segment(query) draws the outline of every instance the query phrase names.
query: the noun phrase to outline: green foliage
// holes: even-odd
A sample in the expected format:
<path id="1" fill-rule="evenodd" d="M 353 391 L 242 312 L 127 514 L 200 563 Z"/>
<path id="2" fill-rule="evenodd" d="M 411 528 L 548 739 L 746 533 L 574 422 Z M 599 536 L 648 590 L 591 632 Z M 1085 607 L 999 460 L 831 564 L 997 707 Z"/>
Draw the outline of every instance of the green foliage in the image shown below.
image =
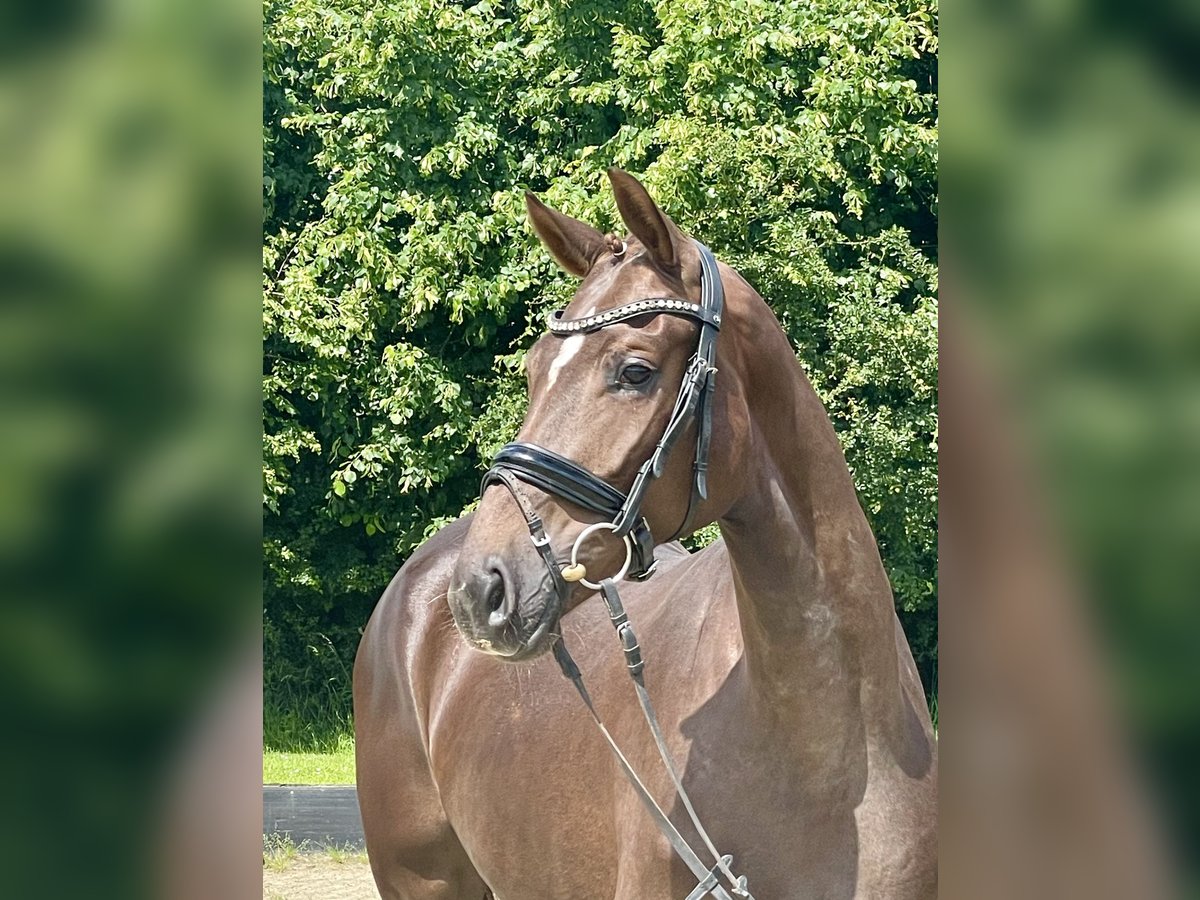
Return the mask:
<path id="1" fill-rule="evenodd" d="M 876 532 L 922 672 L 932 674 L 936 651 L 936 8 L 921 0 L 589 2 L 579 3 L 408 0 L 382 5 L 343 0 L 269 0 L 265 7 L 264 508 L 267 721 L 294 690 L 348 691 L 345 673 L 369 610 L 395 570 L 422 540 L 473 501 L 484 460 L 515 431 L 525 408 L 521 362 L 545 310 L 563 302 L 573 290 L 525 225 L 522 192 L 534 189 L 552 205 L 605 230 L 618 224 L 603 172 L 614 163 L 639 176 L 673 218 L 745 275 L 776 310 L 833 418 Z"/>

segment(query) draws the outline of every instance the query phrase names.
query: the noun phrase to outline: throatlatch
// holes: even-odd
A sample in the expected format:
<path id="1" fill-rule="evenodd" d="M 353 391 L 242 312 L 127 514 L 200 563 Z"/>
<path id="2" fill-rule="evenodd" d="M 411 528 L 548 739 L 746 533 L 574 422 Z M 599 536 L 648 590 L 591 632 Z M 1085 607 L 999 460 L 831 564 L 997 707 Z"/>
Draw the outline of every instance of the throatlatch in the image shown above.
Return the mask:
<path id="1" fill-rule="evenodd" d="M 715 864 L 707 867 L 648 791 L 596 713 L 581 674 L 560 637 L 553 652 L 565 676 L 571 680 L 647 812 L 699 882 L 685 900 L 697 900 L 710 895 L 720 900 L 733 900 L 730 895 L 751 900 L 746 877 L 732 873 L 732 855 L 720 855 L 701 824 L 671 756 L 644 682 L 641 649 L 614 582 L 625 576 L 639 580 L 650 577 L 655 567 L 654 540 L 640 508 L 650 481 L 661 476 L 671 449 L 692 421 L 697 423 L 692 485 L 685 519 L 668 541 L 686 533 L 699 502 L 707 497 L 707 474 L 716 368 L 716 342 L 724 310 L 724 291 L 714 255 L 697 240 L 702 268 L 700 304 L 674 297 L 647 298 L 580 319 L 564 320 L 561 309 L 548 316 L 549 331 L 560 336 L 594 332 L 607 326 L 647 315 L 668 314 L 689 317 L 701 323 L 696 352 L 687 367 L 668 425 L 650 457 L 640 467 L 627 495 L 575 462 L 536 444 L 515 441 L 502 447 L 482 481 L 481 492 L 492 484 L 502 484 L 513 496 L 529 528 L 532 541 L 550 571 L 555 589 L 565 596 L 567 583 L 577 581 L 601 594 L 621 644 L 642 711 L 676 791 Z M 518 487 L 517 479 L 608 519 L 585 529 L 574 542 L 568 565 L 558 565 L 541 521 Z M 611 531 L 626 544 L 626 559 L 620 573 L 597 582 L 588 580 L 586 567 L 578 560 L 579 547 L 589 534 L 601 529 Z M 722 876 L 729 882 L 729 892 L 720 882 Z"/>

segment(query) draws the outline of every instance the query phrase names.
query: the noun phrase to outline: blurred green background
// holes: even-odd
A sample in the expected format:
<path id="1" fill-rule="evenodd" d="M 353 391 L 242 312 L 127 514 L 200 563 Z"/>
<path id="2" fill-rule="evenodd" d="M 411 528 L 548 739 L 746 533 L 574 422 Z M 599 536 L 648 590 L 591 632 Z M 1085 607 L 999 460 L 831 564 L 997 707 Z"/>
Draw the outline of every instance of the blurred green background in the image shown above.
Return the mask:
<path id="1" fill-rule="evenodd" d="M 1002 386 L 1036 470 L 1037 485 L 1083 589 L 1120 709 L 1157 784 L 1157 806 L 1175 826 L 1180 853 L 1194 866 L 1200 858 L 1200 523 L 1200 88 L 1194 61 L 1200 26 L 1194 5 L 1069 4 L 1058 0 L 1030 0 L 1001 6 L 970 2 L 949 19 L 953 37 L 942 56 L 944 99 L 952 114 L 945 130 L 943 252 L 955 279 L 947 285 L 979 337 L 978 357 Z"/>
<path id="2" fill-rule="evenodd" d="M 383 588 L 416 545 L 474 501 L 487 460 L 516 431 L 524 413 L 523 353 L 541 331 L 545 310 L 564 304 L 574 290 L 524 223 L 523 191 L 537 191 L 549 204 L 607 231 L 619 223 L 603 171 L 614 164 L 638 175 L 673 219 L 745 275 L 776 311 L 833 419 L 895 588 L 896 601 L 928 690 L 936 685 L 936 370 L 937 210 L 936 9 L 921 0 L 866 0 L 781 4 L 759 0 L 547 3 L 541 0 L 460 4 L 413 0 L 382 6 L 346 0 L 266 3 L 265 45 L 264 464 L 264 723 L 266 744 L 278 750 L 331 746 L 348 726 L 350 669 L 361 629 Z"/>
<path id="3" fill-rule="evenodd" d="M 134 897 L 149 893 L 154 876 L 146 862 L 159 840 L 172 759 L 238 646 L 252 646 L 258 626 L 260 405 L 259 52 L 258 12 L 218 0 L 203 9 L 169 0 L 155 4 L 47 4 L 7 9 L 0 35 L 0 448 L 0 808 L 0 867 L 5 873 L 4 895 L 15 897 Z"/>

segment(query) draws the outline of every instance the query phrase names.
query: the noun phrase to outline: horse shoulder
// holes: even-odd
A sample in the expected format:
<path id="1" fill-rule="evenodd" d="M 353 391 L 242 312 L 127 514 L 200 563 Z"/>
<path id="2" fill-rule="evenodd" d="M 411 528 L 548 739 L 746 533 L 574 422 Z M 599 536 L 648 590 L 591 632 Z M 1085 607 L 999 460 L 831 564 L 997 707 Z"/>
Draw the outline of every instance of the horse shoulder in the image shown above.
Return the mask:
<path id="1" fill-rule="evenodd" d="M 383 593 L 362 635 L 355 663 L 353 681 L 358 795 L 372 869 L 382 897 L 420 898 L 483 897 L 485 889 L 446 819 L 429 765 L 427 731 L 427 695 L 436 662 L 436 640 L 456 638 L 447 624 L 448 612 L 443 600 L 459 544 L 469 525 L 469 516 L 447 526 L 414 552 Z"/>

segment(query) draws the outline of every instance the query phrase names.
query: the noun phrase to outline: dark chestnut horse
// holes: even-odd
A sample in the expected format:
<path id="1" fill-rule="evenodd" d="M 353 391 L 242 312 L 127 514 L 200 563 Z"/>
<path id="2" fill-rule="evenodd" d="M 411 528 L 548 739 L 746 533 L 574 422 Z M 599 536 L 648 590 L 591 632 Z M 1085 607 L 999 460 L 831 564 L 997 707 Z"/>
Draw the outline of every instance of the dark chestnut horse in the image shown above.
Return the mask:
<path id="1" fill-rule="evenodd" d="M 726 302 L 717 347 L 707 494 L 690 512 L 691 528 L 717 521 L 723 539 L 691 556 L 676 545 L 662 546 L 653 578 L 619 586 L 648 663 L 644 675 L 670 748 L 701 819 L 720 851 L 731 854 L 756 898 L 929 898 L 937 893 L 936 745 L 917 672 L 893 608 L 891 589 L 832 426 L 770 308 L 735 271 L 721 265 Z M 558 900 L 683 900 L 697 879 L 675 855 L 625 779 L 569 682 L 545 652 L 562 634 L 578 661 L 602 719 L 681 832 L 694 835 L 646 728 L 600 598 L 577 582 L 565 589 L 540 556 L 513 492 L 495 484 L 486 490 L 476 513 L 446 527 L 413 555 L 386 590 L 364 634 L 353 675 L 359 796 L 374 877 L 385 900 Z M 518 439 L 555 451 L 626 492 L 666 427 L 697 339 L 697 322 L 679 315 L 641 315 L 586 333 L 543 336 L 527 354 L 530 405 Z M 612 170 L 613 190 L 629 235 L 623 242 L 526 197 L 532 227 L 565 271 L 584 278 L 565 315 L 575 320 L 647 297 L 700 298 L 700 253 L 631 176 Z M 694 421 L 645 495 L 642 510 L 653 534 L 665 540 L 686 520 L 693 491 Z M 554 494 L 523 485 L 526 502 L 544 522 L 556 560 L 563 563 L 577 535 L 600 517 Z M 620 542 L 600 534 L 583 548 L 588 573 L 615 573 L 625 556 Z"/>

